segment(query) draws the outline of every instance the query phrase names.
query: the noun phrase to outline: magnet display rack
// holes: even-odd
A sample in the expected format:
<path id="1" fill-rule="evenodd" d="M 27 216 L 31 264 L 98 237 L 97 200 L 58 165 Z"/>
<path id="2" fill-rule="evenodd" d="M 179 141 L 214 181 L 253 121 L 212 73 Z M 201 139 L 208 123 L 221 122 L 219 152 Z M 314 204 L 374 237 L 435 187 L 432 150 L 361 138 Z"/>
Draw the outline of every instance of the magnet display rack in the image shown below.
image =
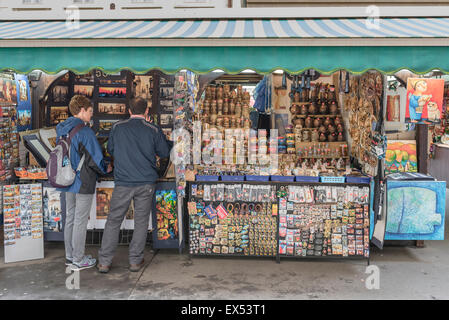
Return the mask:
<path id="1" fill-rule="evenodd" d="M 276 241 L 277 243 L 275 255 L 255 255 L 237 254 L 197 253 L 189 253 L 189 256 L 202 257 L 223 257 L 230 258 L 234 257 L 257 258 L 275 258 L 277 263 L 280 263 L 281 258 L 284 259 L 311 260 L 319 259 L 320 260 L 333 260 L 337 259 L 350 260 L 357 260 L 361 261 L 366 260 L 369 266 L 370 260 L 370 256 L 366 257 L 362 255 L 346 256 L 339 255 L 313 256 L 301 256 L 279 255 L 279 243 L 280 239 L 279 234 L 279 212 L 280 208 L 279 203 L 279 197 L 276 196 L 277 202 L 269 202 L 271 206 L 276 203 L 278 206 L 278 212 L 276 218 Z M 273 182 L 251 181 L 197 181 L 188 183 L 189 188 L 188 193 L 189 202 L 196 202 L 197 198 L 192 196 L 192 185 L 215 185 L 219 184 L 228 185 L 242 184 L 253 185 L 275 185 L 277 192 L 280 188 L 280 186 L 326 186 L 347 187 L 351 186 L 358 187 L 370 187 L 370 184 L 360 183 L 332 183 L 310 182 Z M 188 248 L 191 249 L 191 239 L 190 235 L 191 227 L 191 218 L 189 213 L 188 215 Z M 208 203 L 212 203 L 215 206 L 226 201 L 207 201 Z M 324 203 L 329 205 L 332 203 Z"/>
<path id="2" fill-rule="evenodd" d="M 272 248 L 272 254 L 255 254 L 247 253 L 249 254 L 239 253 L 190 253 L 191 256 L 202 256 L 225 257 L 236 257 L 259 258 L 267 258 L 274 259 L 276 258 L 278 243 L 277 245 L 278 233 L 278 217 L 271 214 L 266 214 L 266 213 L 262 216 L 274 219 L 276 226 L 270 231 L 268 230 L 263 233 L 275 233 L 275 237 L 270 240 L 276 244 Z M 230 182 L 215 181 L 211 182 L 189 182 L 189 201 L 195 201 L 192 199 L 197 199 L 196 197 L 192 197 L 192 184 L 203 185 L 213 185 L 217 184 L 230 185 L 240 184 L 251 185 L 261 185 L 270 186 L 274 184 L 261 183 L 257 182 L 246 182 L 242 181 Z M 205 201 L 199 198 L 198 201 L 203 201 L 213 205 L 215 207 L 222 203 L 241 203 L 250 203 L 247 201 L 237 201 L 233 202 L 223 201 Z M 191 226 L 191 217 L 189 213 L 188 225 L 189 235 L 189 253 L 191 246 L 191 237 L 190 231 L 192 231 Z M 275 202 L 264 202 L 256 201 L 250 202 L 256 204 L 266 204 L 272 207 L 272 205 L 277 203 L 277 199 Z M 262 215 L 242 215 L 245 217 L 252 216 L 253 219 Z M 250 232 L 249 227 L 247 232 Z M 248 222 L 250 225 L 251 223 L 249 220 Z M 268 246 L 268 250 L 270 247 Z M 249 241 L 248 244 L 249 247 Z"/>

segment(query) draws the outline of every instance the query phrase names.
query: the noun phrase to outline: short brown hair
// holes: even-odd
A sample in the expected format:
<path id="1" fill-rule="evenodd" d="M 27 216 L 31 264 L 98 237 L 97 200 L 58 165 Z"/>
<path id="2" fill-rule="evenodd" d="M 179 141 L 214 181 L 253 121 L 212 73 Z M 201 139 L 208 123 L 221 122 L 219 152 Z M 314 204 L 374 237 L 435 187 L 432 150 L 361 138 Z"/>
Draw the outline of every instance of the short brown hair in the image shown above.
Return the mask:
<path id="1" fill-rule="evenodd" d="M 133 115 L 143 115 L 147 109 L 148 107 L 147 101 L 141 98 L 133 98 L 130 102 L 130 109 Z"/>
<path id="2" fill-rule="evenodd" d="M 81 110 L 83 108 L 87 111 L 92 105 L 91 101 L 86 97 L 81 95 L 76 95 L 74 96 L 73 96 L 69 104 L 69 109 L 71 114 L 73 115 L 77 115 Z"/>

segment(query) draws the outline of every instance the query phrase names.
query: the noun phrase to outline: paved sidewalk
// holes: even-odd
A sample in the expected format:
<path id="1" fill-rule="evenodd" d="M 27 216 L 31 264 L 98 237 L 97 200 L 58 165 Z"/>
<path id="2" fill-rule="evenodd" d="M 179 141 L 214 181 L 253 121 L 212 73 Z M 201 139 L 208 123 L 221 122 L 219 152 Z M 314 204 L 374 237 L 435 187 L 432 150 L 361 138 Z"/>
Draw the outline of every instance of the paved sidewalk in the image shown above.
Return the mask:
<path id="1" fill-rule="evenodd" d="M 380 267 L 380 290 L 369 290 L 365 288 L 367 260 L 283 260 L 278 264 L 272 259 L 259 259 L 194 257 L 191 260 L 187 254 L 178 254 L 178 250 L 162 250 L 154 252 L 148 245 L 145 254 L 145 267 L 138 273 L 128 272 L 128 246 L 119 246 L 112 270 L 107 274 L 100 274 L 94 269 L 81 270 L 80 275 L 80 290 L 68 290 L 65 284 L 68 276 L 65 272 L 64 244 L 60 242 L 45 242 L 45 259 L 9 264 L 3 264 L 3 246 L 0 246 L 0 299 L 180 299 L 360 299 L 449 299 L 449 221 L 446 217 L 445 241 L 425 241 L 425 248 L 418 248 L 411 246 L 387 246 L 382 250 L 371 248 L 371 264 Z M 98 253 L 98 246 L 88 246 L 86 252 L 96 257 Z M 449 204 L 447 194 L 447 213 Z"/>
<path id="2" fill-rule="evenodd" d="M 0 263 L 0 299 L 449 299 L 449 261 L 448 240 L 440 242 L 428 241 L 425 248 L 405 247 L 387 247 L 382 251 L 373 248 L 371 263 L 380 267 L 380 290 L 366 290 L 364 282 L 366 278 L 366 261 L 350 260 L 313 261 L 283 260 L 278 264 L 272 259 L 191 258 L 185 254 L 179 255 L 177 251 L 163 250 L 154 252 L 148 248 L 145 254 L 146 265 L 144 269 L 137 273 L 130 273 L 127 268 L 127 246 L 120 246 L 111 272 L 105 275 L 91 268 L 80 272 L 80 290 L 68 290 L 65 285 L 68 276 L 65 272 L 63 243 L 46 243 L 45 252 L 45 259 L 11 264 Z M 87 252 L 95 256 L 99 247 L 89 246 Z"/>

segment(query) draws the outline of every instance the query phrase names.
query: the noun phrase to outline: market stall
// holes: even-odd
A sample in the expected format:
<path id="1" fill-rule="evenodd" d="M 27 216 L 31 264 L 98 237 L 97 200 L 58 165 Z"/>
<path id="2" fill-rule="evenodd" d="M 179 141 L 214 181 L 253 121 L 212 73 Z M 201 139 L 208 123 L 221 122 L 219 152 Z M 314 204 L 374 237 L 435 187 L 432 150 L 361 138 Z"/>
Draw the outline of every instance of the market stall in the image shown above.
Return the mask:
<path id="1" fill-rule="evenodd" d="M 367 30 L 358 19 L 311 19 L 318 25 L 325 26 L 323 34 L 310 30 L 306 20 L 281 20 L 259 21 L 249 19 L 236 22 L 231 20 L 208 21 L 141 21 L 134 31 L 139 39 L 139 27 L 146 29 L 145 40 L 178 39 L 175 22 L 190 40 L 204 40 L 203 46 L 192 42 L 187 46 L 118 45 L 122 39 L 115 20 L 106 25 L 113 30 L 107 46 L 76 46 L 69 49 L 56 46 L 59 35 L 73 40 L 98 22 L 81 22 L 79 31 L 55 31 L 51 22 L 43 28 L 27 22 L 42 38 L 54 40 L 53 47 L 30 47 L 20 42 L 28 37 L 17 30 L 12 35 L 24 37 L 13 47 L 1 48 L 2 69 L 12 68 L 24 73 L 39 69 L 54 73 L 64 69 L 69 71 L 52 83 L 43 98 L 41 111 L 45 114 L 39 128 L 55 125 L 69 116 L 67 104 L 73 94 L 86 94 L 94 103 L 94 127 L 101 145 L 106 146 L 108 132 L 113 123 L 126 117 L 128 100 L 135 95 L 150 101 L 152 118 L 174 141 L 174 169 L 170 186 L 164 184 L 157 195 L 153 214 L 154 242 L 165 241 L 160 247 L 180 247 L 185 241 L 189 243 L 189 254 L 216 255 L 321 257 L 369 257 L 369 244 L 372 237 L 383 240 L 385 229 L 375 232 L 375 224 L 386 219 L 384 196 L 384 161 L 391 168 L 416 170 L 419 154 L 403 144 L 392 144 L 388 153 L 384 121 L 386 116 L 397 120 L 399 114 L 414 121 L 408 106 L 398 113 L 395 104 L 386 115 L 388 74 L 392 75 L 405 66 L 423 74 L 434 68 L 433 62 L 442 70 L 448 70 L 445 47 L 359 45 L 354 38 L 378 40 L 377 37 L 410 37 L 400 32 L 402 23 L 409 24 L 408 19 L 381 19 L 388 27 L 377 31 Z M 114 180 L 109 177 L 99 182 L 89 224 L 90 229 L 102 229 Z M 44 225 L 49 229 L 61 231 L 59 212 L 63 213 L 63 205 L 56 205 L 58 196 L 48 189 L 43 191 L 47 200 Z M 55 134 L 50 131 L 23 140 L 39 155 L 35 161 L 40 165 L 51 147 Z M 434 124 L 442 111 L 441 105 L 428 99 L 425 105 L 418 105 L 414 112 Z M 448 32 L 442 27 L 437 31 L 428 25 L 441 22 L 430 19 L 417 26 L 420 36 L 433 38 Z M 239 82 L 245 68 L 260 72 L 251 91 Z M 231 40 L 226 46 L 208 43 L 211 34 Z M 298 44 L 276 45 L 271 42 L 276 37 L 285 40 L 298 39 Z M 352 26 L 343 34 L 331 28 L 335 23 Z M 311 42 L 323 37 L 334 39 L 333 46 Z M 122 227 L 132 229 L 132 208 Z M 102 23 L 92 37 L 86 40 L 92 44 L 102 32 Z M 10 26 L 4 24 L 0 37 L 5 37 Z M 254 27 L 258 25 L 264 30 L 254 34 Z M 187 222 L 189 233 L 182 229 L 183 221 Z M 13 111 L 7 118 L 8 123 L 14 119 Z M 211 75 L 211 70 L 220 69 L 218 75 Z M 411 85 L 417 93 L 415 81 Z M 410 125 L 405 131 L 414 131 Z"/>

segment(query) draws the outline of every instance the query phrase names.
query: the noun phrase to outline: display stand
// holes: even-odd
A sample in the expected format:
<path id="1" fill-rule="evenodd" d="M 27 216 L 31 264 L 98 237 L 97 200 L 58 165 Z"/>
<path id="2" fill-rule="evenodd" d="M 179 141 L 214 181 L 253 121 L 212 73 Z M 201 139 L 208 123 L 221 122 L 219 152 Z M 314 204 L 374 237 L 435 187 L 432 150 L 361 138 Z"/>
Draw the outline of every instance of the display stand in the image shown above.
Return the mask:
<path id="1" fill-rule="evenodd" d="M 152 234 L 153 240 L 153 248 L 158 249 L 163 249 L 178 248 L 180 254 L 184 245 L 182 238 L 182 219 L 178 218 L 180 217 L 179 212 L 182 211 L 182 203 L 176 193 L 176 183 L 174 182 L 158 182 L 155 189 L 153 203 L 152 214 L 153 230 Z"/>
<path id="2" fill-rule="evenodd" d="M 23 184 L 7 185 L 3 186 L 4 229 L 4 257 L 5 263 L 24 261 L 44 258 L 44 253 L 42 211 L 42 184 Z"/>
<path id="3" fill-rule="evenodd" d="M 274 186 L 276 191 L 276 198 L 274 202 L 267 202 L 271 207 L 271 214 L 276 219 L 275 238 L 276 243 L 275 250 L 272 254 L 266 254 L 264 249 L 262 254 L 257 254 L 251 253 L 248 249 L 240 253 L 212 253 L 213 245 L 208 245 L 204 246 L 201 242 L 211 243 L 204 240 L 212 234 L 206 235 L 206 229 L 211 229 L 211 227 L 197 226 L 198 220 L 191 211 L 193 209 L 189 207 L 189 247 L 191 256 L 213 256 L 242 257 L 274 257 L 279 264 L 281 258 L 298 259 L 366 259 L 369 265 L 369 234 L 371 219 L 369 184 L 353 183 L 328 183 L 296 182 L 259 182 L 255 181 L 233 182 L 220 181 L 200 182 L 189 182 L 189 205 L 203 201 L 206 207 L 210 204 L 215 207 L 222 203 L 225 205 L 226 201 L 206 201 L 194 196 L 192 190 L 196 188 L 198 191 L 199 185 L 203 186 L 203 193 L 205 185 L 226 185 L 230 186 L 238 184 L 242 186 L 246 185 L 251 186 Z M 352 232 L 353 243 L 358 239 L 362 239 L 358 247 L 363 246 L 361 253 L 354 248 L 354 253 L 350 255 L 346 249 L 346 255 L 342 253 L 338 255 L 333 254 L 323 256 L 309 255 L 308 252 L 305 256 L 289 255 L 285 255 L 280 253 L 281 246 L 280 239 L 286 236 L 281 236 L 280 229 L 282 216 L 286 216 L 286 209 L 282 209 L 282 202 L 285 197 L 280 196 L 279 190 L 287 190 L 289 186 L 294 187 L 338 187 L 342 188 L 351 187 L 357 187 L 357 189 L 366 188 L 367 197 L 363 200 L 356 200 L 359 202 L 353 207 L 347 206 L 347 213 L 352 211 L 355 222 L 356 210 L 362 210 L 357 212 L 363 221 L 358 221 L 357 228 L 352 223 L 348 231 Z M 337 208 L 337 202 L 317 202 L 316 204 L 329 207 L 334 204 Z M 252 211 L 246 214 L 252 219 L 258 216 Z M 236 201 L 240 208 L 249 201 Z M 197 241 L 198 236 L 194 232 L 201 229 L 200 241 Z M 261 227 L 253 223 L 252 229 L 257 230 Z M 342 214 L 339 218 L 333 216 L 334 221 L 341 221 Z M 199 247 L 203 249 L 199 253 L 196 247 L 198 242 L 200 243 Z M 303 206 L 310 206 L 311 204 L 302 203 Z M 219 223 L 210 222 L 216 227 Z M 342 237 L 342 231 L 340 231 L 340 242 Z M 206 217 L 203 220 L 207 223 Z M 293 206 L 293 202 L 288 205 Z M 339 210 L 341 214 L 344 210 Z M 356 239 L 356 229 L 358 233 Z M 368 240 L 366 245 L 364 240 Z M 265 244 L 264 239 L 261 243 Z"/>
<path id="4" fill-rule="evenodd" d="M 66 214 L 66 201 L 65 192 L 58 192 L 56 188 L 52 187 L 48 181 L 44 181 L 43 184 L 44 217 L 44 241 L 64 241 L 64 233 Z M 59 193 L 59 203 L 54 197 Z M 48 230 L 53 227 L 54 231 Z M 46 210 L 45 205 L 48 205 Z M 60 224 L 58 227 L 58 223 Z"/>

